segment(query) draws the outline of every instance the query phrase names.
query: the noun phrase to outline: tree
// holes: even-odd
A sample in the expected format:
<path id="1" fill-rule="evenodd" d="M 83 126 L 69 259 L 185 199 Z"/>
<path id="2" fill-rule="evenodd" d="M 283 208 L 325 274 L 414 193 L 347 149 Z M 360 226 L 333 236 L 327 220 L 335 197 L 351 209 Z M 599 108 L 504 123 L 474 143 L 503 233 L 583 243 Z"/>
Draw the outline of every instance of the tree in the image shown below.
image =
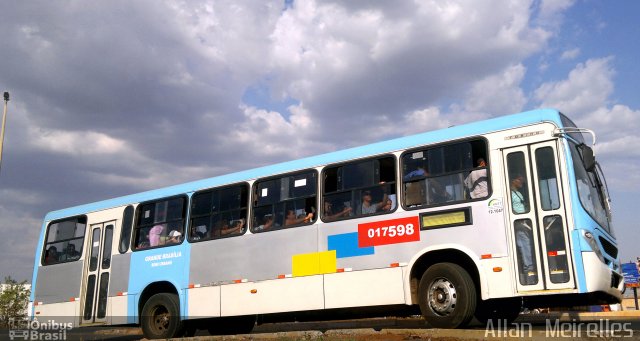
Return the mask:
<path id="1" fill-rule="evenodd" d="M 19 283 L 9 276 L 5 278 L 5 283 L 0 294 L 0 328 L 10 328 L 10 319 L 16 322 L 23 321 L 27 318 L 27 309 L 30 295 L 30 291 L 26 285 L 26 281 Z"/>

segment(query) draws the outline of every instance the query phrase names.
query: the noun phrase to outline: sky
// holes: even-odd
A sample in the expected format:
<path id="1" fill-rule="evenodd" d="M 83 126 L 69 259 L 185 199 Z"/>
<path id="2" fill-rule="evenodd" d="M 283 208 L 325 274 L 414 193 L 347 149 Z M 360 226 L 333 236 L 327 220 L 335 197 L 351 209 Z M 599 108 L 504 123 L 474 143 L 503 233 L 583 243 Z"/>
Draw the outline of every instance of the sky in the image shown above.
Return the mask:
<path id="1" fill-rule="evenodd" d="M 607 178 L 612 199 L 613 223 L 623 262 L 640 255 L 637 244 L 640 237 L 634 215 L 640 193 L 640 99 L 638 95 L 640 26 L 637 22 L 640 2 L 633 0 L 606 1 L 584 0 L 523 1 L 428 0 L 395 2 L 333 1 L 91 1 L 43 1 L 12 1 L 0 10 L 0 91 L 11 92 L 0 174 L 0 275 L 30 282 L 37 240 L 44 215 L 49 211 L 431 130 L 543 107 L 558 108 L 581 126 L 596 131 L 595 152 Z"/>

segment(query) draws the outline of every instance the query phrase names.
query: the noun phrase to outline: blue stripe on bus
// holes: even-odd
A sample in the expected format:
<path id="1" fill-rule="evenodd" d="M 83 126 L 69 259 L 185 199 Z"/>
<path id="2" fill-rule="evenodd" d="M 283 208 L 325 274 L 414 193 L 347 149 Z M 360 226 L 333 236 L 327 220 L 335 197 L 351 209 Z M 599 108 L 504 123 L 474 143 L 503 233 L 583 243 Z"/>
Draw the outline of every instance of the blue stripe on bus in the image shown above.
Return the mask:
<path id="1" fill-rule="evenodd" d="M 336 250 L 336 258 L 344 258 L 358 256 L 371 255 L 375 253 L 374 247 L 366 247 L 360 248 L 358 245 L 358 232 L 356 232 L 343 234 L 331 235 L 328 236 L 328 250 Z"/>
<path id="2" fill-rule="evenodd" d="M 572 250 L 574 257 L 574 262 L 578 292 L 583 293 L 587 293 L 586 277 L 582 252 L 587 251 L 593 251 L 582 235 L 583 230 L 589 231 L 596 236 L 600 235 L 598 229 L 599 225 L 587 212 L 582 205 L 579 196 L 577 189 L 577 181 L 575 175 L 575 171 L 573 167 L 572 155 L 569 151 L 569 143 L 564 140 L 564 147 L 566 151 L 567 174 L 570 186 L 574 189 L 570 191 L 570 200 L 572 204 L 572 214 L 574 222 L 574 228 L 571 232 Z"/>
<path id="3" fill-rule="evenodd" d="M 390 140 L 320 155 L 225 175 L 122 197 L 79 206 L 52 212 L 47 215 L 45 220 L 53 220 L 133 203 L 137 203 L 164 197 L 193 192 L 202 189 L 283 173 L 380 154 L 436 143 L 485 134 L 489 132 L 517 127 L 544 121 L 552 122 L 562 127 L 559 114 L 556 110 L 543 109 L 511 115 L 503 116 L 487 120 L 448 128 Z"/>
<path id="4" fill-rule="evenodd" d="M 168 282 L 175 287 L 178 292 L 180 300 L 181 314 L 184 318 L 188 308 L 185 290 L 188 286 L 190 257 L 191 245 L 184 240 L 182 244 L 174 246 L 133 252 L 131 256 L 128 291 L 130 296 L 128 301 L 128 323 L 139 323 L 138 304 L 142 292 L 150 283 L 159 282 Z M 135 294 L 133 299 L 130 297 Z"/>

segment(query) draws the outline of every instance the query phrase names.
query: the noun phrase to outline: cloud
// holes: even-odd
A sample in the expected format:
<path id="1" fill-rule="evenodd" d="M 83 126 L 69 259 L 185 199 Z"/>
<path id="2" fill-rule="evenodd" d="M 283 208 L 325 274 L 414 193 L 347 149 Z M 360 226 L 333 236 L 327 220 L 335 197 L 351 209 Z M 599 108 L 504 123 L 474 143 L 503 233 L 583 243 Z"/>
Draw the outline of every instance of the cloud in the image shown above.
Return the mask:
<path id="1" fill-rule="evenodd" d="M 468 93 L 464 107 L 466 112 L 477 112 L 490 113 L 493 115 L 497 115 L 520 112 L 527 101 L 523 91 L 520 86 L 526 72 L 526 68 L 521 64 L 507 66 L 503 72 L 489 76 L 474 83 Z"/>
<path id="2" fill-rule="evenodd" d="M 554 31 L 558 31 L 563 20 L 563 16 L 566 10 L 575 4 L 575 0 L 542 0 L 539 10 L 539 14 L 537 18 L 537 22 L 541 25 L 548 27 Z"/>
<path id="3" fill-rule="evenodd" d="M 606 103 L 613 90 L 613 84 L 612 77 L 615 73 L 611 66 L 612 56 L 607 58 L 591 59 L 584 63 L 580 63 L 569 74 L 568 79 L 555 82 L 548 82 L 541 85 L 535 92 L 535 98 L 540 101 L 542 106 L 558 108 L 566 112 L 575 115 L 582 115 L 595 110 Z"/>
<path id="4" fill-rule="evenodd" d="M 74 155 L 87 155 L 96 154 L 107 157 L 125 153 L 127 149 L 127 142 L 122 140 L 116 139 L 100 132 L 83 131 L 79 132 L 56 130 L 35 129 L 29 133 L 31 143 L 37 148 L 56 153 L 64 153 Z"/>
<path id="5" fill-rule="evenodd" d="M 580 49 L 578 48 L 572 48 L 574 49 L 567 50 L 562 53 L 560 57 L 560 60 L 564 61 L 576 59 L 580 54 Z"/>
<path id="6" fill-rule="evenodd" d="M 353 5 L 345 8 L 333 3 L 296 2 L 293 9 L 285 11 L 278 21 L 272 36 L 271 73 L 279 75 L 270 83 L 275 93 L 301 100 L 323 126 L 335 123 L 343 134 L 353 130 L 355 122 L 361 122 L 371 115 L 386 115 L 398 118 L 410 111 L 422 109 L 425 104 L 434 104 L 443 94 L 464 90 L 470 82 L 489 76 L 541 49 L 551 34 L 542 28 L 530 26 L 531 4 L 526 2 L 513 2 L 494 6 L 463 2 L 435 2 L 421 3 L 400 13 L 383 7 Z"/>

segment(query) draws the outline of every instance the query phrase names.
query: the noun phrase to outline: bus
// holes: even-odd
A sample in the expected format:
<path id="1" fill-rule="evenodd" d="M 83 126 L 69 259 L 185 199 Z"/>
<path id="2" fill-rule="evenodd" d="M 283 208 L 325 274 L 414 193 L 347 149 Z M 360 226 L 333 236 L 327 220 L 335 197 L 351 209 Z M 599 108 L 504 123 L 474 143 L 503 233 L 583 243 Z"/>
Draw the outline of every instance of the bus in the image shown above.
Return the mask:
<path id="1" fill-rule="evenodd" d="M 108 325 L 140 325 L 147 338 L 162 338 L 193 334 L 196 329 L 207 329 L 213 333 L 249 333 L 257 322 L 273 317 L 334 316 L 369 312 L 389 316 L 420 311 L 429 327 L 460 328 L 468 325 L 474 316 L 481 322 L 494 318 L 514 319 L 524 307 L 551 307 L 615 303 L 620 302 L 623 283 L 605 179 L 589 142 L 596 137 L 591 130 L 580 128 L 558 110 L 540 109 L 385 141 L 51 212 L 45 216 L 36 250 L 30 304 L 31 318 L 71 323 L 74 327 Z"/>

